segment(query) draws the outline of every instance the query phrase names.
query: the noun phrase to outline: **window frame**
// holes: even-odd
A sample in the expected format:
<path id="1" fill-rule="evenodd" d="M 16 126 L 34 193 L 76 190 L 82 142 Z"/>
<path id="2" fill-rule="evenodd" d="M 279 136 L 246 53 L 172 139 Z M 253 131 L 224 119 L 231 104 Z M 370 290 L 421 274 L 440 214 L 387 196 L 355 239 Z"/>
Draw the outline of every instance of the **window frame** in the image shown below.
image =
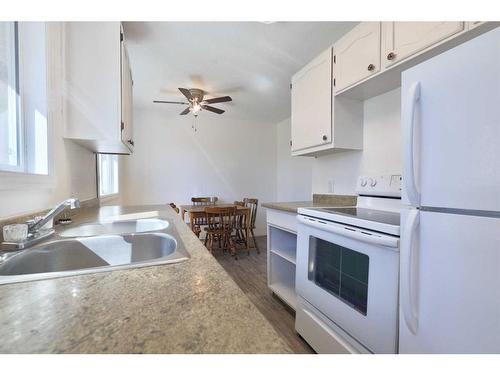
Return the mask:
<path id="1" fill-rule="evenodd" d="M 21 76 L 23 74 L 24 62 L 23 49 L 19 47 L 22 42 L 23 25 L 16 22 L 17 27 L 16 31 L 17 67 L 17 77 L 18 103 L 17 108 L 18 112 L 18 127 L 21 138 L 18 142 L 19 147 L 18 152 L 21 161 L 16 168 L 8 169 L 0 169 L 0 190 L 28 189 L 39 188 L 56 188 L 56 183 L 54 155 L 54 146 L 53 115 L 57 109 L 53 108 L 51 96 L 51 88 L 58 85 L 57 79 L 61 79 L 51 70 L 52 60 L 60 59 L 60 48 L 62 48 L 62 40 L 59 36 L 56 30 L 52 30 L 49 23 L 44 22 L 45 36 L 45 44 L 44 48 L 45 56 L 45 85 L 47 136 L 47 174 L 38 174 L 26 171 L 26 156 L 29 150 L 26 150 L 25 141 L 27 134 L 26 127 L 24 123 L 24 113 L 26 98 L 24 94 L 25 90 L 25 83 Z"/>
<path id="2" fill-rule="evenodd" d="M 99 153 L 96 156 L 96 168 L 97 176 L 96 174 L 97 188 L 97 195 L 100 200 L 107 200 L 112 199 L 120 195 L 120 181 L 119 162 L 118 155 L 115 154 Z M 117 159 L 116 172 L 116 182 L 115 180 L 116 188 L 116 192 L 105 194 L 101 194 L 101 187 L 102 183 L 101 179 L 102 173 L 102 166 L 101 157 L 104 156 L 109 157 L 113 157 Z"/>
<path id="3" fill-rule="evenodd" d="M 20 80 L 21 61 L 20 57 L 19 38 L 19 27 L 18 22 L 13 22 L 6 22 L 13 26 L 13 43 L 14 75 L 14 82 L 10 82 L 8 83 L 15 86 L 15 105 L 16 139 L 16 157 L 17 163 L 16 165 L 4 164 L 0 163 L 0 172 L 5 172 L 24 173 L 24 146 L 23 141 L 25 137 L 22 114 L 22 96 Z M 10 102 L 11 98 L 8 99 Z"/>

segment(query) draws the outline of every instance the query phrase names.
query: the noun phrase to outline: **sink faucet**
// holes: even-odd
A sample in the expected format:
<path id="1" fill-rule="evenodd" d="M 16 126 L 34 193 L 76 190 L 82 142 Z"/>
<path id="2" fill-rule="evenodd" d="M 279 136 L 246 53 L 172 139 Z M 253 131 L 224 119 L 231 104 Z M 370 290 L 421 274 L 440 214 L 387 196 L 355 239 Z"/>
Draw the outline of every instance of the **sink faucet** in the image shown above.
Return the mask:
<path id="1" fill-rule="evenodd" d="M 1 245 L 2 248 L 19 250 L 27 248 L 51 236 L 56 231 L 52 228 L 48 229 L 42 229 L 45 224 L 46 224 L 67 208 L 74 209 L 80 207 L 80 201 L 75 198 L 70 198 L 60 203 L 39 220 L 31 220 L 25 223 L 28 225 L 28 234 L 27 238 L 21 241 L 4 241 Z M 2 255 L 0 250 L 0 256 Z"/>
<path id="2" fill-rule="evenodd" d="M 71 209 L 80 208 L 80 201 L 75 198 L 69 198 L 59 204 L 50 211 L 47 214 L 37 221 L 28 221 L 28 233 L 32 233 L 37 232 L 41 228 L 47 223 L 63 211 L 68 207 Z"/>

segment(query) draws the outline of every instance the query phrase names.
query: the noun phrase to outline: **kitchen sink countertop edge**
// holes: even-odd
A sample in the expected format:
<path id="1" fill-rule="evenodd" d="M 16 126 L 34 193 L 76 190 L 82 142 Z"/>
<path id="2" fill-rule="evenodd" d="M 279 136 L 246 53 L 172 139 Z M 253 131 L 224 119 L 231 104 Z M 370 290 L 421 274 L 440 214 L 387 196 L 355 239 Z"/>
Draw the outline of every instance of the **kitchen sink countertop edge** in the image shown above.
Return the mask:
<path id="1" fill-rule="evenodd" d="M 173 210 L 167 206 L 107 206 L 99 208 L 88 208 L 75 218 L 76 224 L 102 220 L 110 216 L 148 211 L 158 211 L 175 225 L 179 236 L 190 255 L 190 260 L 181 263 L 152 266 L 4 285 L 0 285 L 0 353 L 291 353 L 289 346 L 281 339 L 270 324 Z"/>

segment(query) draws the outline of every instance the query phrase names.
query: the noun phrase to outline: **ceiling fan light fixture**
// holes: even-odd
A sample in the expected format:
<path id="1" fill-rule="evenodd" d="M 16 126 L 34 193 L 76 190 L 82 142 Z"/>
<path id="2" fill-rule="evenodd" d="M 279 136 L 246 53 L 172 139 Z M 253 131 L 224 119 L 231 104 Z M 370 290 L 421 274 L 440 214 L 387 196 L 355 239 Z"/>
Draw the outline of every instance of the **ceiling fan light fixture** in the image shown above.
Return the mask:
<path id="1" fill-rule="evenodd" d="M 232 98 L 229 96 L 225 96 L 206 99 L 204 97 L 206 92 L 200 89 L 190 88 L 192 89 L 183 88 L 179 88 L 179 90 L 184 96 L 187 100 L 187 102 L 158 100 L 153 100 L 154 103 L 159 103 L 174 104 L 187 105 L 187 107 L 179 114 L 184 116 L 190 113 L 196 118 L 202 110 L 218 114 L 223 114 L 225 111 L 219 108 L 208 105 L 218 103 L 231 102 Z"/>
<path id="2" fill-rule="evenodd" d="M 191 111 L 193 115 L 197 116 L 200 111 L 201 111 L 202 107 L 196 102 L 194 102 L 190 108 Z"/>

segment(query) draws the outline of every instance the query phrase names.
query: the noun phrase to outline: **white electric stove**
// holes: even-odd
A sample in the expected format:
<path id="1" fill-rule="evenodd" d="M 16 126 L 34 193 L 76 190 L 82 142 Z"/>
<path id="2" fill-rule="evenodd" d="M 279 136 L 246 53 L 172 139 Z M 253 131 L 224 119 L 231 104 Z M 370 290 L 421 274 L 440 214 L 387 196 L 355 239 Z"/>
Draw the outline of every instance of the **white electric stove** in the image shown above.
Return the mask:
<path id="1" fill-rule="evenodd" d="M 355 207 L 302 208 L 298 210 L 298 220 L 296 286 L 298 297 L 296 329 L 318 353 L 397 353 L 398 297 L 400 212 L 401 206 L 401 175 L 383 175 L 385 176 L 359 177 L 356 190 L 359 196 Z"/>

